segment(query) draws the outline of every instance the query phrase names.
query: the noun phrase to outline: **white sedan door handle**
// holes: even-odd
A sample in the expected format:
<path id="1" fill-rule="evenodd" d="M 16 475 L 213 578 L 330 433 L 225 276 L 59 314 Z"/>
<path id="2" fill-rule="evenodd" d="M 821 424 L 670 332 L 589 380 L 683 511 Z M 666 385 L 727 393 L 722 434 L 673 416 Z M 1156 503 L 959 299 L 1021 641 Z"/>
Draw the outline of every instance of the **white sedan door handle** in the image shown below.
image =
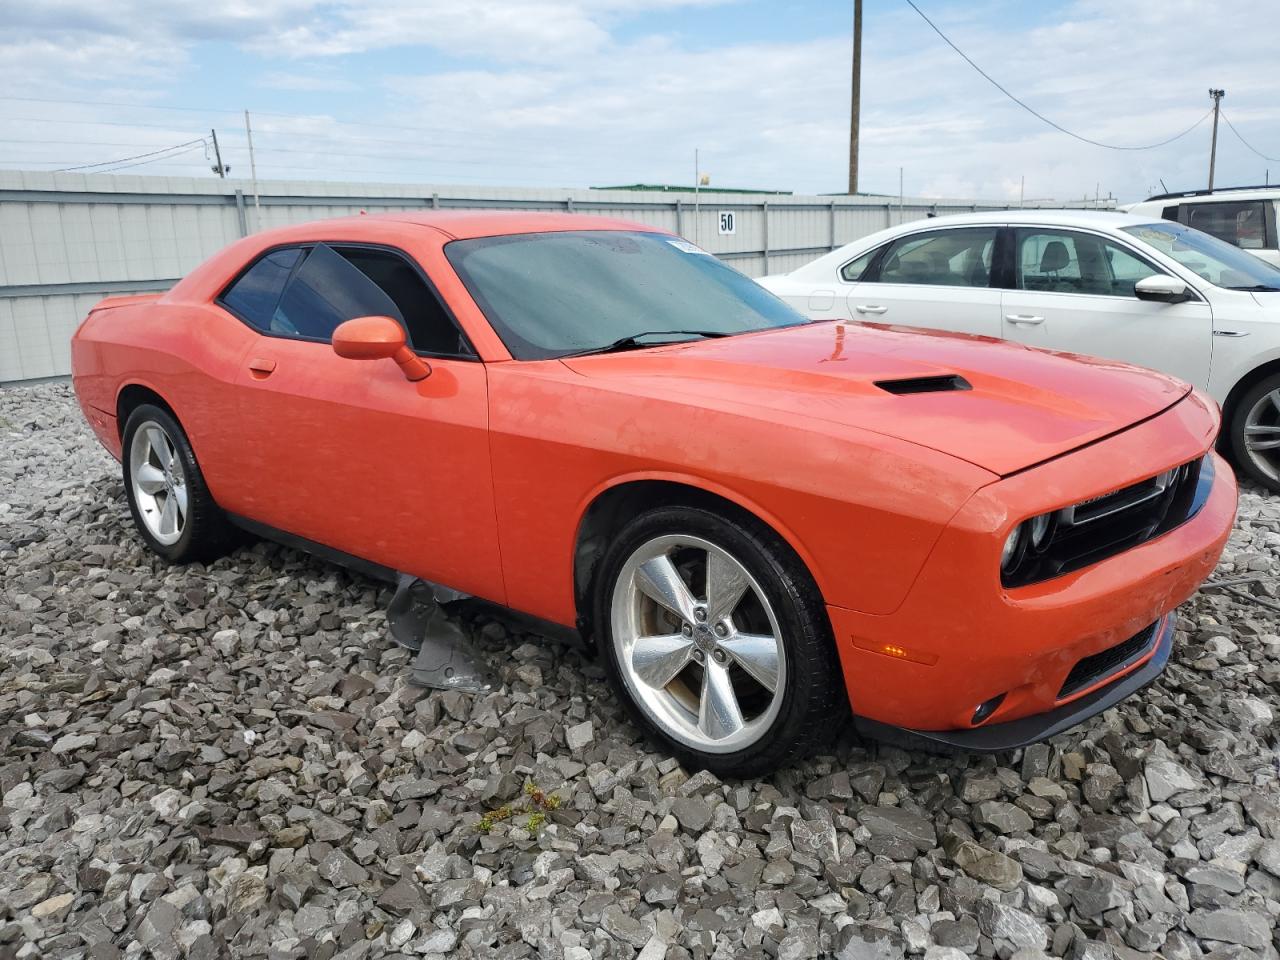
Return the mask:
<path id="1" fill-rule="evenodd" d="M 1009 322 L 1020 325 L 1037 325 L 1043 323 L 1044 317 L 1036 315 L 1024 314 L 1007 314 L 1005 318 Z"/>
<path id="2" fill-rule="evenodd" d="M 880 305 L 859 304 L 855 306 L 857 312 L 863 314 L 873 314 L 877 315 L 887 313 L 888 307 Z"/>

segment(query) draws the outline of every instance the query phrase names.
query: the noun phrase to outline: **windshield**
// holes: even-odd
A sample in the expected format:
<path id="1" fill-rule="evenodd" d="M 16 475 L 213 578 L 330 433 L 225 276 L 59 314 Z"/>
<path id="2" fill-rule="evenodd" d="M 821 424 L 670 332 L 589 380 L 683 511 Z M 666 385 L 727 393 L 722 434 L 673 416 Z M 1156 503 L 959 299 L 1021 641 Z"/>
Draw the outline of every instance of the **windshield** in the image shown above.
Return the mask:
<path id="1" fill-rule="evenodd" d="M 1160 222 L 1121 229 L 1154 248 L 1212 284 L 1230 289 L 1252 289 L 1280 290 L 1280 269 L 1243 250 L 1189 226 L 1170 222 Z"/>
<path id="2" fill-rule="evenodd" d="M 448 259 L 514 357 L 524 360 L 543 359 L 607 348 L 635 336 L 673 330 L 674 335 L 656 343 L 740 333 L 804 324 L 808 320 L 750 279 L 689 242 L 661 233 L 609 231 L 572 231 L 501 236 L 452 241 L 444 247 Z"/>

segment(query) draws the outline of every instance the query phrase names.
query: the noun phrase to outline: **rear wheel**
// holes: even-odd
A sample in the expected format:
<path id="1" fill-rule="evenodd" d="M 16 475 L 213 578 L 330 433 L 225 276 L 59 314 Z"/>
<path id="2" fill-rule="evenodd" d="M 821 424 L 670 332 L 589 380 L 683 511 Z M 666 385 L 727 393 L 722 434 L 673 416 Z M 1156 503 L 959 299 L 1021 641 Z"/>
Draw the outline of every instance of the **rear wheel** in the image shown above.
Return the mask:
<path id="1" fill-rule="evenodd" d="M 806 570 L 772 531 L 757 523 L 735 522 L 699 508 L 665 507 L 640 515 L 622 530 L 604 558 L 596 589 L 596 620 L 602 657 L 618 692 L 643 724 L 688 765 L 730 776 L 757 776 L 803 755 L 817 742 L 832 742 L 848 707 L 824 605 Z"/>
<path id="2" fill-rule="evenodd" d="M 123 439 L 123 465 L 124 483 L 130 508 L 137 530 L 150 549 L 170 562 L 180 563 L 211 559 L 226 552 L 234 542 L 233 529 L 210 495 L 187 437 L 174 417 L 161 407 L 143 403 L 132 411 L 126 422 Z"/>
<path id="3" fill-rule="evenodd" d="M 1235 461 L 1244 473 L 1273 492 L 1280 492 L 1280 375 L 1274 375 L 1259 382 L 1244 395 L 1236 406 L 1229 426 L 1231 446 Z"/>

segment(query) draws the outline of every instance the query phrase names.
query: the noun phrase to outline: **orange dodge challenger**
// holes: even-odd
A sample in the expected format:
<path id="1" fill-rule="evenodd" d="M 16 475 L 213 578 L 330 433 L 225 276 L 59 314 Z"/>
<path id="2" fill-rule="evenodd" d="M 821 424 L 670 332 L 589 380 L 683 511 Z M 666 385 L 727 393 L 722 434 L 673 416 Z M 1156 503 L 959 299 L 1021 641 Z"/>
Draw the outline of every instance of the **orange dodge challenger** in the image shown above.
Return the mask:
<path id="1" fill-rule="evenodd" d="M 589 216 L 435 211 L 355 217 L 261 232 L 225 248 L 164 294 L 108 298 L 93 309 L 73 339 L 74 385 L 87 420 L 122 467 L 129 502 L 141 539 L 170 562 L 210 558 L 226 548 L 237 525 L 383 573 L 418 579 L 593 636 L 619 695 L 671 752 L 723 775 L 757 775 L 830 740 L 850 705 L 858 728 L 874 736 L 978 750 L 1011 749 L 1062 731 L 1142 688 L 1166 666 L 1176 609 L 1212 571 L 1235 518 L 1236 482 L 1213 448 L 1220 418 L 1212 402 L 1185 384 L 1146 370 L 975 338 L 806 318 L 697 246 L 655 228 Z"/>

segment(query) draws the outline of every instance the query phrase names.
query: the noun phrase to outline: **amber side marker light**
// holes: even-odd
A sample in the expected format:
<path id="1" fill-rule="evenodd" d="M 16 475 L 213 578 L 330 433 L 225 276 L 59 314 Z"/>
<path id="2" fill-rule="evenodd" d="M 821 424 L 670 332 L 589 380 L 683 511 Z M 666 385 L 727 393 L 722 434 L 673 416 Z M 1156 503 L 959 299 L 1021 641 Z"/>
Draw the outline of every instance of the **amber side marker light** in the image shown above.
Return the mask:
<path id="1" fill-rule="evenodd" d="M 887 643 L 882 643 L 855 636 L 851 638 L 855 647 L 862 650 L 894 658 L 931 666 L 937 662 L 938 656 L 927 652 L 910 650 L 899 645 Z"/>

